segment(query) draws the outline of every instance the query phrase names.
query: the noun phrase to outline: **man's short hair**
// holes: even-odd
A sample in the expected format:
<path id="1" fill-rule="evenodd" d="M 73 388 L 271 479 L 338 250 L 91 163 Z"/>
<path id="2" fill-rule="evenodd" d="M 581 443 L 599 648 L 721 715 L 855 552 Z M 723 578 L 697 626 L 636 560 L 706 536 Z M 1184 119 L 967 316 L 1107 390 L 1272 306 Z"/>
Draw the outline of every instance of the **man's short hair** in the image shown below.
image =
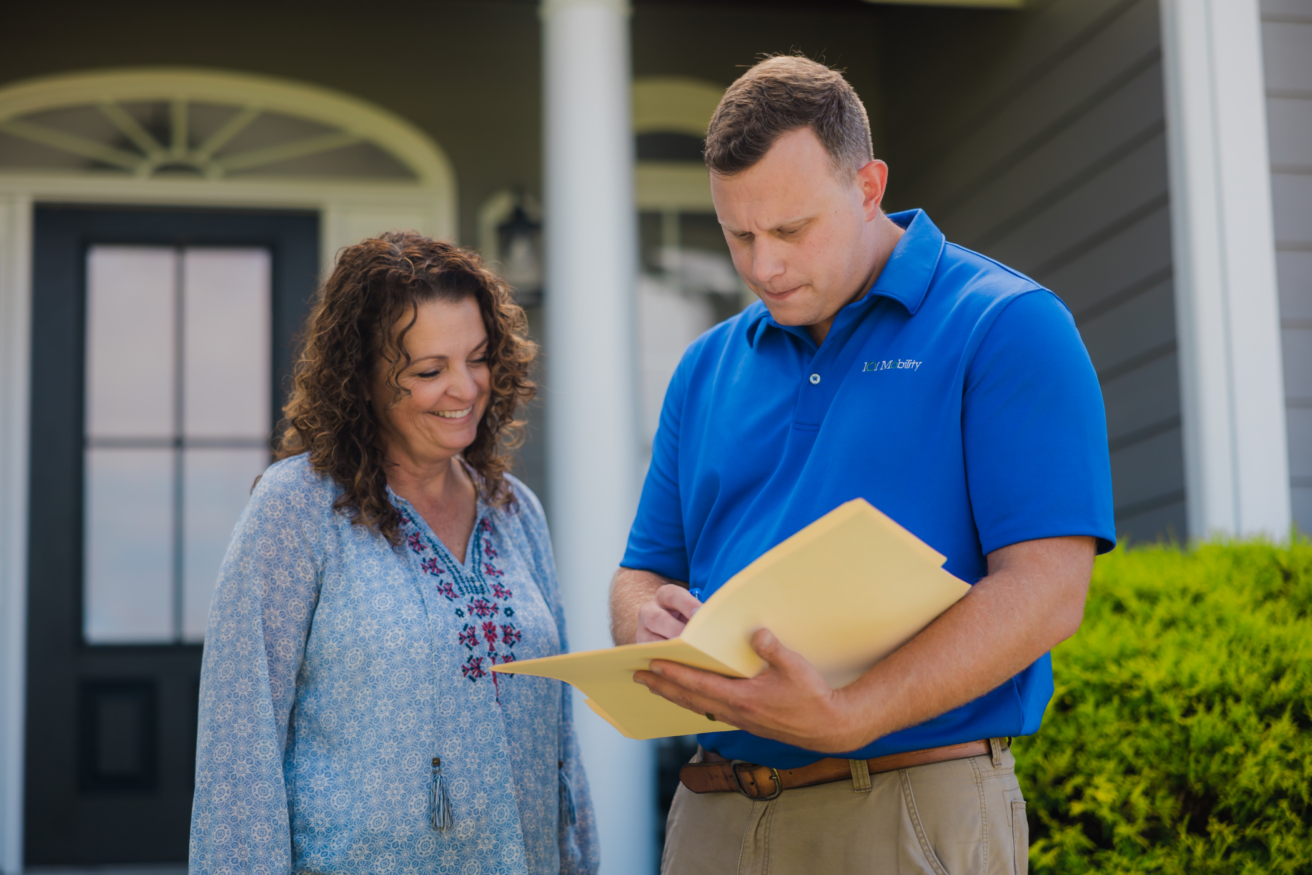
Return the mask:
<path id="1" fill-rule="evenodd" d="M 810 127 L 826 150 L 836 171 L 857 170 L 873 159 L 873 148 L 867 112 L 855 91 L 839 72 L 802 56 L 780 54 L 757 63 L 728 88 L 713 115 L 705 142 L 704 161 L 713 173 L 729 176 L 747 169 L 759 162 L 780 136 L 798 129 Z"/>

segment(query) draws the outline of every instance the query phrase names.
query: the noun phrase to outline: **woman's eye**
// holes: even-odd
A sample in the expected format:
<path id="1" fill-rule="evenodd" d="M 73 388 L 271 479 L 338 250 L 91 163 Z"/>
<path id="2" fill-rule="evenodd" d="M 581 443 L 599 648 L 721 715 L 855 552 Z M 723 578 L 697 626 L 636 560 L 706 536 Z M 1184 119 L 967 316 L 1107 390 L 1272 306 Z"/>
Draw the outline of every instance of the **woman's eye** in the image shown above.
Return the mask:
<path id="1" fill-rule="evenodd" d="M 441 373 L 440 369 L 433 370 L 419 373 L 416 376 L 423 379 L 430 379 L 437 376 Z"/>

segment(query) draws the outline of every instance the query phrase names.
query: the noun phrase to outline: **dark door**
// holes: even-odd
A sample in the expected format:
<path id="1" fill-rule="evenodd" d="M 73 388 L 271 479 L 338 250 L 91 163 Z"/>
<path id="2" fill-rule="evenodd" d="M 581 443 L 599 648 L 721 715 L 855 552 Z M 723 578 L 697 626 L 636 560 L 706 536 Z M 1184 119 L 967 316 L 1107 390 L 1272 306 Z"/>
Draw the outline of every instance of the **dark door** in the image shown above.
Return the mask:
<path id="1" fill-rule="evenodd" d="M 223 549 L 255 476 L 265 466 L 290 370 L 293 336 L 304 320 L 318 272 L 318 216 L 298 214 L 39 207 L 35 214 L 28 664 L 25 799 L 25 863 L 32 866 L 185 861 L 187 856 L 200 662 L 209 597 Z"/>

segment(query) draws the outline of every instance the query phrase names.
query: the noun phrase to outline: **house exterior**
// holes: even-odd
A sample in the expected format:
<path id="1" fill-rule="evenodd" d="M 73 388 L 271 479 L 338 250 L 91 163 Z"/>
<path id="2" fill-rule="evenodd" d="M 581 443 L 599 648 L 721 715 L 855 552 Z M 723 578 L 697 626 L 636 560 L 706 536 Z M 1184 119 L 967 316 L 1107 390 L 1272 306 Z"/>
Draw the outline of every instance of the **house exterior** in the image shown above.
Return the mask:
<path id="1" fill-rule="evenodd" d="M 34 867 L 179 862 L 185 858 L 197 672 L 211 577 L 250 482 L 265 463 L 297 327 L 316 284 L 339 247 L 392 227 L 409 227 L 477 247 L 509 273 L 536 260 L 510 237 L 516 208 L 543 228 L 543 295 L 525 301 L 545 359 L 519 472 L 548 505 L 575 648 L 607 646 L 605 588 L 622 551 L 663 388 L 685 344 L 744 301 L 715 219 L 697 145 L 721 91 L 763 52 L 801 51 L 844 69 L 871 112 L 877 154 L 891 163 L 888 210 L 923 206 L 946 234 L 1047 284 L 1069 304 L 1103 384 L 1119 532 L 1131 540 L 1312 532 L 1312 1 L 1295 0 L 1035 0 L 1031 2 L 680 2 L 676 0 L 451 0 L 386 8 L 355 4 L 228 3 L 214 10 L 144 2 L 6 9 L 0 26 L 0 873 Z M 657 788 L 654 747 L 621 739 L 585 708 L 579 713 L 609 872 L 655 870 Z"/>

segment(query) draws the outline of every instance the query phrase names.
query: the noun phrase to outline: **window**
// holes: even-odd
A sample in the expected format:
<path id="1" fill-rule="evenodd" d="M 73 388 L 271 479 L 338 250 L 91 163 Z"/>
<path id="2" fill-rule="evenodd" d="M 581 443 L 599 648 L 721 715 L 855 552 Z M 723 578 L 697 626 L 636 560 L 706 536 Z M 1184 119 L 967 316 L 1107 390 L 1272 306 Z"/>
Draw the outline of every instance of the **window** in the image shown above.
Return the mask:
<path id="1" fill-rule="evenodd" d="M 85 443 L 83 585 L 83 637 L 88 644 L 191 643 L 203 641 L 210 598 L 232 529 L 247 501 L 252 483 L 268 463 L 271 422 L 271 257 L 268 249 L 95 245 L 88 250 L 86 265 Z"/>

